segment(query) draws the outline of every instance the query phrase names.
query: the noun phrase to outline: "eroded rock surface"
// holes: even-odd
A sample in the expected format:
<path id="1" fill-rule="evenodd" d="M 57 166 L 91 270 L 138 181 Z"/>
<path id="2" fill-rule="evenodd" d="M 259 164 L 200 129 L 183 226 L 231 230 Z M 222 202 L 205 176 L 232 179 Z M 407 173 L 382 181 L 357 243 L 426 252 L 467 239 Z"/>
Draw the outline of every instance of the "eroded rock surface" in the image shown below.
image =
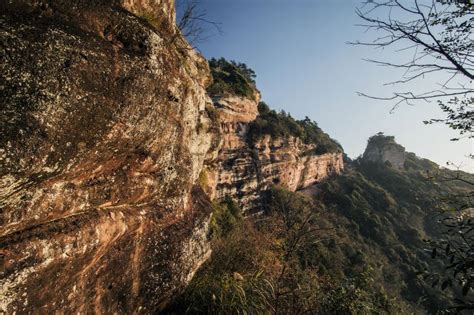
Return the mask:
<path id="1" fill-rule="evenodd" d="M 201 190 L 193 188 L 215 135 L 209 129 L 212 123 L 205 109 L 212 104 L 205 89 L 210 80 L 207 62 L 191 49 L 179 49 L 187 44 L 176 34 L 174 0 L 72 1 L 51 1 L 19 0 L 0 2 L 0 89 L 1 93 L 0 140 L 1 264 L 0 313 L 51 313 L 56 311 L 90 313 L 149 313 L 162 307 L 171 296 L 185 285 L 210 252 L 207 234 L 210 207 Z"/>
<path id="2" fill-rule="evenodd" d="M 243 209 L 249 213 L 261 210 L 260 204 L 262 193 L 273 185 L 279 185 L 293 191 L 300 190 L 323 180 L 329 176 L 340 174 L 344 169 L 342 152 L 315 154 L 316 145 L 303 143 L 299 138 L 291 137 L 283 139 L 275 139 L 267 135 L 251 146 L 246 139 L 250 122 L 256 118 L 258 114 L 257 106 L 260 99 L 258 92 L 254 93 L 258 96 L 253 99 L 241 97 L 214 97 L 220 123 L 221 143 L 217 159 L 204 170 L 207 184 L 210 188 L 206 189 L 212 199 L 223 200 L 227 195 L 237 200 Z"/>

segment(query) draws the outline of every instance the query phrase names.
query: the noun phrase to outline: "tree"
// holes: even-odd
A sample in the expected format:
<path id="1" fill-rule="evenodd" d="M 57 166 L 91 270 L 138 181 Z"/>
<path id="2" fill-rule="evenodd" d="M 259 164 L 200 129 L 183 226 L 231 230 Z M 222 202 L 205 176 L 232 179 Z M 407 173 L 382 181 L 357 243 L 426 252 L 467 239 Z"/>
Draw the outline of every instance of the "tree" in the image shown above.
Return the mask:
<path id="1" fill-rule="evenodd" d="M 314 290 L 315 283 L 310 272 L 305 270 L 298 272 L 301 252 L 312 245 L 320 242 L 324 239 L 321 232 L 326 232 L 333 229 L 319 227 L 317 223 L 318 215 L 318 210 L 311 199 L 301 194 L 290 192 L 282 188 L 274 187 L 267 193 L 265 210 L 267 222 L 267 227 L 271 227 L 272 234 L 276 237 L 281 248 L 280 268 L 272 282 L 272 291 L 270 305 L 273 314 L 285 314 L 294 313 L 301 314 L 314 312 L 317 300 Z M 297 273 L 308 273 L 305 280 L 299 279 Z"/>
<path id="2" fill-rule="evenodd" d="M 207 12 L 200 7 L 198 1 L 194 0 L 177 0 L 177 10 L 179 14 L 179 18 L 177 24 L 180 31 L 184 37 L 188 40 L 191 45 L 198 43 L 207 39 L 209 28 L 212 28 L 220 34 L 222 31 L 219 23 L 208 19 L 207 16 Z"/>
<path id="3" fill-rule="evenodd" d="M 232 65 L 234 65 L 248 80 L 254 84 L 255 84 L 256 74 L 253 69 L 249 68 L 245 63 L 236 62 L 232 60 L 231 61 Z"/>
<path id="4" fill-rule="evenodd" d="M 220 23 L 207 19 L 207 12 L 201 8 L 198 0 L 176 0 L 177 22 L 177 27 L 173 28 L 173 32 L 168 44 L 175 46 L 179 50 L 191 50 L 196 48 L 195 45 L 200 42 L 204 41 L 209 38 L 209 30 L 213 29 L 220 34 L 222 33 Z M 148 20 L 154 27 L 159 27 L 159 19 L 153 16 L 145 16 L 144 18 Z"/>
<path id="5" fill-rule="evenodd" d="M 474 131 L 474 121 L 473 117 L 474 105 L 474 98 L 469 98 L 459 99 L 460 98 L 456 97 L 445 102 L 438 100 L 439 106 L 446 115 L 446 119 L 431 119 L 427 121 L 424 121 L 425 124 L 444 123 L 450 127 L 450 128 L 458 131 L 461 137 L 457 137 L 450 139 L 453 141 L 458 141 L 462 137 L 473 138 L 474 136 L 473 129 Z M 474 157 L 471 153 L 471 158 L 474 158 Z"/>
<path id="6" fill-rule="evenodd" d="M 417 101 L 428 101 L 437 100 L 442 109 L 447 115 L 446 119 L 433 119 L 425 123 L 443 122 L 452 128 L 461 131 L 462 135 L 472 138 L 472 121 L 474 117 L 474 88 L 472 82 L 474 78 L 474 37 L 473 33 L 474 17 L 474 7 L 470 0 L 413 0 L 409 1 L 397 0 L 371 0 L 366 2 L 355 12 L 365 22 L 361 25 L 369 31 L 375 31 L 381 35 L 374 40 L 367 42 L 358 41 L 351 44 L 370 46 L 381 49 L 392 47 L 400 53 L 410 52 L 408 59 L 400 64 L 384 60 L 367 60 L 380 66 L 404 70 L 404 75 L 399 80 L 387 83 L 387 85 L 405 85 L 435 75 L 444 77 L 442 81 L 436 83 L 433 87 L 426 91 L 395 91 L 389 96 L 376 96 L 359 93 L 360 95 L 380 100 L 393 101 L 395 109 L 401 103 L 412 104 Z"/>
<path id="7" fill-rule="evenodd" d="M 393 0 L 365 1 L 363 5 L 356 13 L 364 22 L 363 26 L 370 30 L 374 30 L 383 34 L 372 42 L 355 42 L 354 44 L 371 46 L 382 49 L 392 47 L 404 52 L 411 51 L 410 58 L 401 64 L 388 61 L 374 60 L 369 61 L 381 66 L 406 70 L 401 80 L 388 83 L 395 86 L 408 84 L 435 74 L 443 75 L 445 79 L 430 90 L 420 92 L 412 91 L 404 92 L 394 91 L 392 95 L 387 97 L 371 96 L 361 93 L 359 94 L 375 99 L 395 102 L 394 108 L 403 103 L 411 104 L 416 101 L 427 101 L 436 100 L 446 115 L 446 119 L 431 119 L 424 123 L 445 123 L 451 128 L 458 131 L 461 137 L 473 138 L 474 112 L 474 40 L 473 36 L 474 8 L 470 0 L 415 0 L 411 1 Z M 440 285 L 442 289 L 459 285 L 461 289 L 461 296 L 457 301 L 456 311 L 474 310 L 474 301 L 469 295 L 472 291 L 474 276 L 474 221 L 471 211 L 474 206 L 472 202 L 473 190 L 468 190 L 465 194 L 440 198 L 444 207 L 440 222 L 443 235 L 439 240 L 430 240 L 432 257 L 441 261 L 444 271 L 425 274 L 425 278 L 433 280 L 433 286 Z M 474 183 L 460 176 L 454 178 L 437 179 L 438 182 L 457 180 L 473 187 Z"/>

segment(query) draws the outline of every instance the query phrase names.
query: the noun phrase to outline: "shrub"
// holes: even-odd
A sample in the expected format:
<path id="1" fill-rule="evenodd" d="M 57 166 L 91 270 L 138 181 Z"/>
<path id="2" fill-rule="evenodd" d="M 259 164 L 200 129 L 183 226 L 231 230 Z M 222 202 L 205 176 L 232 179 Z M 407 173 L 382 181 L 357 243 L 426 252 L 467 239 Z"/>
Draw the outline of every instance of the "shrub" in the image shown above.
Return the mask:
<path id="1" fill-rule="evenodd" d="M 211 273 L 206 273 L 196 277 L 190 284 L 182 298 L 178 309 L 181 308 L 178 313 L 199 314 L 263 314 L 268 308 L 268 301 L 270 300 L 271 290 L 268 282 L 265 281 L 261 273 L 247 276 L 243 279 L 231 273 L 226 273 L 217 277 Z"/>
<path id="2" fill-rule="evenodd" d="M 259 115 L 249 126 L 249 130 L 247 136 L 247 140 L 252 147 L 257 141 L 265 135 L 269 135 L 273 138 L 286 138 L 290 136 L 300 138 L 305 144 L 316 144 L 314 154 L 322 154 L 332 152 L 343 151 L 339 143 L 332 139 L 320 129 L 316 122 L 312 121 L 307 117 L 303 120 L 296 120 L 289 114 L 283 111 L 279 112 L 270 109 L 268 105 L 264 102 L 260 102 L 258 106 Z"/>
<path id="3" fill-rule="evenodd" d="M 425 270 L 430 266 L 434 267 L 431 255 L 420 250 L 421 238 L 431 234 L 427 229 L 430 224 L 426 216 L 441 188 L 426 181 L 420 174 L 420 170 L 430 166 L 428 162 L 408 156 L 412 165 L 401 173 L 383 165 L 355 164 L 340 176 L 331 178 L 317 186 L 318 193 L 312 198 L 304 194 L 290 192 L 280 188 L 271 189 L 265 196 L 265 212 L 259 216 L 243 219 L 235 202 L 228 198 L 222 203 L 217 205 L 213 219 L 213 253 L 209 261 L 203 265 L 175 306 L 177 313 L 260 314 L 264 313 L 291 314 L 390 314 L 439 313 L 441 309 L 450 305 L 446 299 L 451 294 L 448 289 L 444 295 L 435 287 L 423 284 L 416 276 L 416 271 Z M 262 102 L 259 106 L 260 113 L 266 116 L 277 114 Z M 452 183 L 452 189 L 464 189 Z M 284 114 L 286 119 L 290 120 L 289 115 Z"/>
<path id="4" fill-rule="evenodd" d="M 209 62 L 213 79 L 213 83 L 208 88 L 208 93 L 212 96 L 221 96 L 227 94 L 225 93 L 234 94 L 249 98 L 254 99 L 256 87 L 255 86 L 255 73 L 243 63 L 237 63 L 234 61 L 230 61 L 230 62 L 223 58 L 217 59 L 211 58 Z"/>
<path id="5" fill-rule="evenodd" d="M 194 314 L 261 314 L 270 309 L 269 304 L 272 299 L 272 285 L 268 278 L 268 273 L 263 270 L 271 266 L 274 256 L 268 257 L 270 245 L 260 232 L 255 230 L 252 222 L 239 220 L 227 234 L 221 237 L 215 237 L 213 241 L 213 252 L 211 257 L 197 273 L 185 291 L 170 308 L 167 312 L 179 314 L 187 313 Z M 229 208 L 234 207 L 230 204 Z"/>
<path id="6" fill-rule="evenodd" d="M 241 211 L 237 204 L 229 197 L 226 197 L 225 201 L 220 203 L 213 203 L 213 211 L 211 221 L 211 235 L 215 238 L 221 238 L 226 236 L 237 224 L 241 219 Z"/>
<path id="7" fill-rule="evenodd" d="M 368 145 L 372 145 L 380 147 L 382 147 L 388 144 L 395 144 L 399 145 L 395 142 L 395 137 L 393 136 L 387 136 L 382 132 L 378 132 L 376 135 L 372 136 L 368 139 Z"/>

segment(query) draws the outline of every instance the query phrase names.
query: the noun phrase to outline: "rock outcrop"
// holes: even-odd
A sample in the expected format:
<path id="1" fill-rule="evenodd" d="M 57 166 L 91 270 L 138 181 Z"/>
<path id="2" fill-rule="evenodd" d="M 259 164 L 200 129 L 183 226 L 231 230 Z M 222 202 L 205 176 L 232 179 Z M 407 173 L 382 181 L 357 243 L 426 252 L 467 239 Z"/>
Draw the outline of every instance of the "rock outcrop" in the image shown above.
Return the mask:
<path id="1" fill-rule="evenodd" d="M 175 33 L 174 0 L 128 0 L 118 1 L 66 0 L 56 1 L 16 0 L 0 2 L 0 89 L 1 93 L 0 138 L 0 199 L 1 217 L 0 240 L 1 273 L 0 278 L 0 313 L 140 313 L 150 313 L 161 308 L 174 293 L 183 288 L 210 252 L 207 233 L 210 211 L 208 200 L 195 184 L 215 135 L 210 130 L 211 122 L 205 108 L 213 105 L 204 88 L 211 80 L 207 62 L 192 49 L 179 49 L 187 43 Z"/>
<path id="2" fill-rule="evenodd" d="M 377 163 L 384 163 L 389 165 L 399 170 L 404 168 L 405 160 L 405 148 L 399 144 L 395 142 L 394 137 L 392 136 L 385 136 L 381 133 L 369 138 L 368 144 L 362 158 L 366 161 Z"/>

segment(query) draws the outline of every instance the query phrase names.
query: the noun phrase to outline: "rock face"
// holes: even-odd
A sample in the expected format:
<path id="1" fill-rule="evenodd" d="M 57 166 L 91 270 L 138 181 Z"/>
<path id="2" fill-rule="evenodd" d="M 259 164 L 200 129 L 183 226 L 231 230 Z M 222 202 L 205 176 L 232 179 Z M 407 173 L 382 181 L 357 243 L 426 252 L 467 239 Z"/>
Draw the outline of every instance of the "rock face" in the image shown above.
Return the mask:
<path id="1" fill-rule="evenodd" d="M 391 166 L 397 169 L 403 169 L 405 162 L 405 148 L 394 141 L 394 137 L 390 136 L 385 136 L 382 134 L 377 134 L 369 139 L 369 141 L 365 151 L 362 158 L 366 161 L 377 163 L 387 163 Z"/>
<path id="2" fill-rule="evenodd" d="M 185 285 L 210 252 L 207 236 L 210 206 L 202 191 L 194 185 L 215 136 L 210 130 L 212 123 L 205 108 L 213 105 L 205 90 L 210 78 L 207 62 L 193 50 L 180 48 L 187 43 L 175 33 L 174 0 L 99 0 L 55 1 L 18 0 L 0 2 L 0 89 L 1 93 L 0 138 L 0 264 L 0 313 L 52 313 L 60 310 L 66 313 L 150 313 L 162 307 L 171 296 Z"/>
<path id="3" fill-rule="evenodd" d="M 221 129 L 221 137 L 222 141 L 217 159 L 206 170 L 207 183 L 212 187 L 208 190 L 212 199 L 223 200 L 227 195 L 237 200 L 245 212 L 259 211 L 260 201 L 263 192 L 273 185 L 279 185 L 293 191 L 303 189 L 332 175 L 340 174 L 344 169 L 342 153 L 330 153 L 319 155 L 314 153 L 315 145 L 304 144 L 299 138 L 291 137 L 284 139 L 274 139 L 266 135 L 251 147 L 246 140 L 249 124 L 257 115 L 257 105 L 259 101 L 259 96 L 254 99 L 230 97 L 214 98 L 215 106 L 218 112 Z M 247 115 L 242 114 L 246 111 Z"/>
<path id="4" fill-rule="evenodd" d="M 256 117 L 259 94 L 256 90 L 253 99 L 231 95 L 212 100 L 205 91 L 211 80 L 208 64 L 177 32 L 173 0 L 13 0 L 0 2 L 0 219 L 0 313 L 88 313 L 149 314 L 161 310 L 175 293 L 183 289 L 210 253 L 208 234 L 211 206 L 209 198 L 221 199 L 228 195 L 237 198 L 246 210 L 256 208 L 261 192 L 274 183 L 295 191 L 343 170 L 342 153 L 315 155 L 312 147 L 295 138 L 281 139 L 263 138 L 251 148 L 245 140 L 248 124 Z M 203 173 L 207 173 L 206 193 L 198 185 Z"/>
<path id="5" fill-rule="evenodd" d="M 213 97 L 215 107 L 219 110 L 219 117 L 222 124 L 224 128 L 228 127 L 232 128 L 230 125 L 233 123 L 237 124 L 242 123 L 247 123 L 253 121 L 257 117 L 258 113 L 256 104 L 260 98 L 259 92 L 255 91 L 255 100 L 240 96 L 233 95 L 229 95 L 224 97 Z M 230 133 L 227 130 L 226 134 Z"/>

